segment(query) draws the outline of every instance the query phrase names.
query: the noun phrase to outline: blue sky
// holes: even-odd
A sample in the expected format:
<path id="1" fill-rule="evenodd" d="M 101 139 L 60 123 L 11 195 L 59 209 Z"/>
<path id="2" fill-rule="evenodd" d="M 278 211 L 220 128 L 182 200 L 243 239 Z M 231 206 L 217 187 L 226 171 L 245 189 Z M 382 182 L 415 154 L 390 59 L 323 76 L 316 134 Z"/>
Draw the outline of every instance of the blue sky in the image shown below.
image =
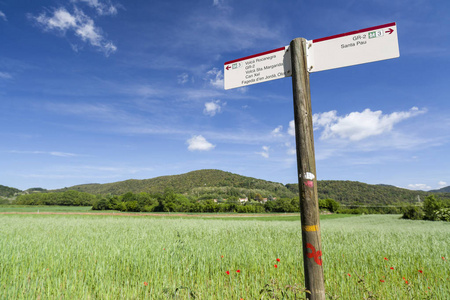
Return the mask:
<path id="1" fill-rule="evenodd" d="M 243 1 L 223 0 L 173 1 L 74 0 L 0 0 L 0 184 L 23 189 L 38 187 L 52 189 L 86 183 L 103 183 L 178 174 L 200 169 L 212 168 L 282 183 L 297 183 L 295 141 L 292 132 L 293 108 L 291 77 L 226 91 L 223 87 L 223 64 L 228 61 L 289 45 L 292 38 L 303 37 L 310 40 L 392 22 L 397 22 L 400 58 L 314 73 L 310 77 L 318 180 L 352 180 L 375 184 L 384 183 L 406 188 L 428 190 L 450 185 L 450 103 L 450 88 L 448 72 L 450 68 L 449 1 L 390 0 L 364 1 Z"/>

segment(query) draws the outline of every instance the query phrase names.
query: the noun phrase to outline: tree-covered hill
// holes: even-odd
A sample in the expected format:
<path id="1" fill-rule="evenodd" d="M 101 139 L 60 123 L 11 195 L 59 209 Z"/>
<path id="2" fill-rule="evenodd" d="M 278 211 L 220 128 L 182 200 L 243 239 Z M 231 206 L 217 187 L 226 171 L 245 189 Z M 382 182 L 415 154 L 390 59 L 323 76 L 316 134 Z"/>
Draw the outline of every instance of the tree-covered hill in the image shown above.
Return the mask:
<path id="1" fill-rule="evenodd" d="M 6 186 L 0 185 L 0 197 L 4 197 L 8 198 L 12 197 L 17 193 L 21 192 L 21 190 L 14 188 Z"/>
<path id="2" fill-rule="evenodd" d="M 318 182 L 318 195 L 319 199 L 323 199 L 330 198 L 335 200 L 344 205 L 375 205 L 379 206 L 390 205 L 394 205 L 404 203 L 416 203 L 425 199 L 432 192 L 416 191 L 410 190 L 388 185 L 372 185 L 355 181 L 322 180 Z M 288 184 L 287 187 L 289 187 L 292 192 L 298 193 L 298 184 Z M 442 193 L 438 196 L 443 199 L 450 199 L 450 193 Z"/>
<path id="3" fill-rule="evenodd" d="M 440 189 L 435 190 L 431 190 L 430 192 L 435 193 L 450 193 L 450 186 L 445 187 Z"/>
<path id="4" fill-rule="evenodd" d="M 179 175 L 163 176 L 150 179 L 138 180 L 132 179 L 119 182 L 103 184 L 89 184 L 79 185 L 55 191 L 73 190 L 85 192 L 93 194 L 104 194 L 120 195 L 129 192 L 137 193 L 144 192 L 152 194 L 155 193 L 163 193 L 166 188 L 170 188 L 176 193 L 199 196 L 204 195 L 216 195 L 224 197 L 228 196 L 243 197 L 249 193 L 259 194 L 264 197 L 284 197 L 291 198 L 297 195 L 282 184 L 239 175 L 219 170 L 208 169 L 195 171 Z"/>
<path id="5" fill-rule="evenodd" d="M 256 199 L 265 198 L 293 198 L 298 197 L 298 184 L 283 184 L 239 175 L 224 171 L 208 169 L 195 171 L 179 175 L 163 176 L 150 179 L 138 180 L 132 179 L 113 183 L 101 184 L 87 184 L 74 186 L 48 192 L 61 192 L 72 190 L 97 195 L 122 195 L 129 192 L 134 193 L 162 194 L 169 188 L 173 193 L 182 194 L 199 200 L 220 199 L 236 200 L 240 198 Z M 371 206 L 400 205 L 422 201 L 433 192 L 415 191 L 382 184 L 374 185 L 353 181 L 322 180 L 318 182 L 318 193 L 319 199 L 331 198 L 344 205 Z M 13 195 L 21 190 L 0 186 L 0 195 Z M 442 188 L 436 196 L 441 199 L 446 200 L 450 199 L 450 194 Z M 21 193 L 38 193 L 46 190 L 35 188 Z"/>

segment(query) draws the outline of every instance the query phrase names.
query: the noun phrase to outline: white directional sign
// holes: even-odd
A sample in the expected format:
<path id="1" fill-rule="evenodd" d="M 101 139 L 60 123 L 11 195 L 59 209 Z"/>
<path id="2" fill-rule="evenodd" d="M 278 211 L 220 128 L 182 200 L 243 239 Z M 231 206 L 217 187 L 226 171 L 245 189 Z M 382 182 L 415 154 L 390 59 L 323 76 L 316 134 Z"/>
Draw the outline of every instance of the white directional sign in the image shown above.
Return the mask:
<path id="1" fill-rule="evenodd" d="M 287 46 L 253 55 L 238 59 L 226 62 L 224 65 L 224 89 L 230 89 L 240 87 L 272 80 L 285 77 L 291 76 L 291 57 Z"/>
<path id="2" fill-rule="evenodd" d="M 366 63 L 399 57 L 399 50 L 396 23 L 391 23 L 383 25 L 377 26 L 332 36 L 308 41 L 307 50 L 307 56 L 308 72 L 314 72 Z"/>

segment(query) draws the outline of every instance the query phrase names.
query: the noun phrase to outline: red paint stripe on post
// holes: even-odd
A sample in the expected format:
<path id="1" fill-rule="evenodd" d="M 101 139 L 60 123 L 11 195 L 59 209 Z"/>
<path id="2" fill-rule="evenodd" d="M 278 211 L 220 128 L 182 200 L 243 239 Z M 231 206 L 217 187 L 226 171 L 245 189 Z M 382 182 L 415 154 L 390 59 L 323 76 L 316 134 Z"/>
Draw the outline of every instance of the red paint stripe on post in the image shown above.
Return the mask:
<path id="1" fill-rule="evenodd" d="M 226 62 L 223 64 L 225 65 L 241 61 L 249 59 L 260 56 L 265 55 L 276 52 L 281 51 L 285 49 L 285 47 L 280 47 L 282 48 L 279 48 L 256 54 L 241 58 Z"/>
<path id="2" fill-rule="evenodd" d="M 311 42 L 315 43 L 333 39 L 342 37 L 356 34 L 373 30 L 375 30 L 396 25 L 395 21 L 394 23 L 390 23 L 382 25 L 376 26 L 358 30 L 340 34 L 335 35 L 327 37 L 316 39 L 315 39 Z"/>

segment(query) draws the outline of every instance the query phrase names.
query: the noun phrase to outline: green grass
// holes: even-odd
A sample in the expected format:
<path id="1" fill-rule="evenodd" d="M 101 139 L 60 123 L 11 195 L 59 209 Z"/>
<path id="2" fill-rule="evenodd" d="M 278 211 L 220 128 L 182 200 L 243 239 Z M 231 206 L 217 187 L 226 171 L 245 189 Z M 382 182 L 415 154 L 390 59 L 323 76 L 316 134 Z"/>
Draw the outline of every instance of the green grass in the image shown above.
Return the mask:
<path id="1" fill-rule="evenodd" d="M 107 216 L 53 215 L 0 215 L 0 299 L 166 299 L 170 298 L 187 299 L 193 295 L 200 299 L 260 299 L 263 288 L 283 288 L 287 285 L 303 285 L 303 266 L 301 254 L 301 233 L 298 219 L 293 221 L 234 220 L 226 219 Z M 325 285 L 329 297 L 335 299 L 363 299 L 373 295 L 376 299 L 447 299 L 450 291 L 450 268 L 447 260 L 441 259 L 449 257 L 450 224 L 441 222 L 407 221 L 395 216 L 370 215 L 345 218 L 325 218 L 321 219 Z"/>
<path id="2" fill-rule="evenodd" d="M 92 210 L 90 206 L 59 206 L 41 205 L 37 206 L 27 205 L 0 205 L 0 213 L 4 212 L 11 213 L 17 212 L 20 213 L 111 213 L 119 215 L 124 214 L 149 215 L 157 217 L 174 218 L 193 218 L 191 217 L 209 219 L 213 218 L 216 219 L 230 220 L 251 221 L 299 221 L 299 213 L 278 213 L 256 214 L 226 213 L 181 213 L 175 212 L 171 213 L 163 212 L 155 212 L 147 213 L 143 212 L 135 213 L 131 212 L 109 211 L 100 211 Z M 349 217 L 357 215 L 333 214 L 325 214 L 320 216 L 321 220 L 324 219 L 342 218 Z"/>
<path id="3" fill-rule="evenodd" d="M 95 212 L 91 210 L 91 206 L 60 206 L 40 205 L 36 206 L 28 205 L 0 205 L 0 212 Z"/>

